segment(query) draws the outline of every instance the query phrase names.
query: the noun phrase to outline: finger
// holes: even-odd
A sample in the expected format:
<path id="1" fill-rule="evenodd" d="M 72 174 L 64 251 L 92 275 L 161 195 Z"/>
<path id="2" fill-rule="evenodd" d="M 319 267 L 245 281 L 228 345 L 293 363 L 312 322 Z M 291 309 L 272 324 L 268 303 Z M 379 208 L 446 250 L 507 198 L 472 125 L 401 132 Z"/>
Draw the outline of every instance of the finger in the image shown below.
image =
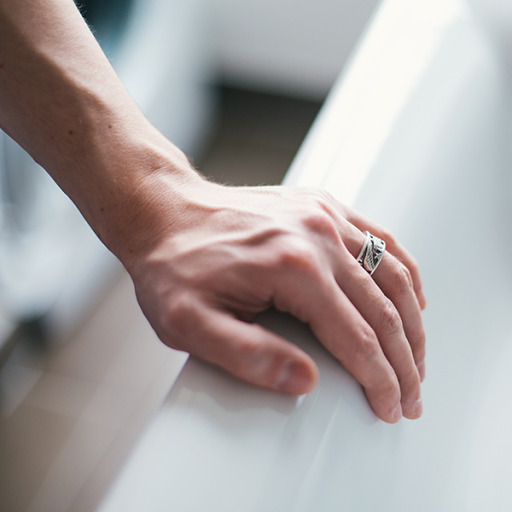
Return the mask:
<path id="1" fill-rule="evenodd" d="M 374 280 L 383 292 L 392 302 L 398 311 L 403 321 L 404 332 L 411 347 L 415 362 L 419 372 L 422 381 L 425 377 L 425 333 L 419 305 L 416 299 L 413 282 L 409 269 L 403 264 L 391 255 L 385 253 L 381 263 L 373 275 Z"/>
<path id="2" fill-rule="evenodd" d="M 257 386 L 298 395 L 311 391 L 317 383 L 317 367 L 311 358 L 296 346 L 283 338 L 256 324 L 250 324 L 237 319 L 222 311 L 205 307 L 195 312 L 194 327 L 189 333 L 188 351 L 193 355 L 222 368 L 232 375 Z"/>
<path id="3" fill-rule="evenodd" d="M 421 312 L 421 308 L 411 271 L 391 253 L 386 250 L 379 266 L 372 276 L 375 281 L 386 297 L 390 299 L 398 311 L 402 320 L 405 335 L 411 347 L 416 365 L 422 382 L 426 375 L 425 363 L 425 334 Z M 354 242 L 355 233 L 351 234 L 349 251 L 356 257 L 364 241 L 364 237 L 360 233 L 358 243 Z M 392 236 L 388 235 L 380 233 L 381 236 Z M 375 229 L 369 226 L 370 229 Z"/>
<path id="4" fill-rule="evenodd" d="M 288 274 L 283 274 L 279 289 L 288 291 L 284 297 L 281 292 L 276 294 L 276 300 L 279 308 L 296 315 L 308 322 L 314 333 L 321 342 L 363 386 L 369 402 L 375 413 L 386 422 L 395 423 L 402 417 L 399 383 L 393 369 L 384 355 L 374 331 L 340 289 L 333 277 L 323 279 L 319 278 L 309 283 L 307 279 L 294 279 Z"/>
<path id="5" fill-rule="evenodd" d="M 340 265 L 336 272 L 337 282 L 354 305 L 375 332 L 385 356 L 393 368 L 399 382 L 401 393 L 401 403 L 404 416 L 412 419 L 420 417 L 422 413 L 420 378 L 413 356 L 412 350 L 405 332 L 401 316 L 399 312 L 391 300 L 387 298 L 369 275 L 353 258 L 349 258 L 344 264 Z"/>
<path id="6" fill-rule="evenodd" d="M 391 299 L 400 314 L 403 324 L 403 329 L 412 349 L 414 358 L 422 381 L 425 377 L 425 336 L 421 314 L 421 309 L 411 271 L 393 255 L 386 251 L 380 266 L 373 275 L 378 285 L 382 284 L 385 288 L 384 294 Z M 331 208 L 331 214 L 338 226 L 339 231 L 343 234 L 343 243 L 350 252 L 355 259 L 364 243 L 364 236 L 359 228 L 349 222 Z M 360 226 L 377 233 L 381 236 L 389 236 L 392 240 L 391 244 L 392 248 L 400 247 L 394 240 L 391 235 L 387 235 L 370 221 L 364 221 L 368 223 Z M 340 247 L 336 248 L 338 252 L 331 259 L 333 267 L 339 268 L 342 248 L 340 243 Z M 360 215 L 354 212 L 348 217 Z M 419 280 L 419 272 L 416 265 L 416 270 Z M 384 274 L 388 275 L 382 278 Z"/>
<path id="7" fill-rule="evenodd" d="M 410 273 L 412 278 L 413 286 L 417 299 L 421 309 L 425 309 L 427 302 L 422 283 L 418 264 L 414 258 L 395 238 L 391 233 L 383 228 L 373 221 L 356 211 L 346 208 L 347 219 L 358 228 L 362 231 L 368 231 L 374 235 L 382 239 L 386 242 L 386 250 L 406 266 Z"/>

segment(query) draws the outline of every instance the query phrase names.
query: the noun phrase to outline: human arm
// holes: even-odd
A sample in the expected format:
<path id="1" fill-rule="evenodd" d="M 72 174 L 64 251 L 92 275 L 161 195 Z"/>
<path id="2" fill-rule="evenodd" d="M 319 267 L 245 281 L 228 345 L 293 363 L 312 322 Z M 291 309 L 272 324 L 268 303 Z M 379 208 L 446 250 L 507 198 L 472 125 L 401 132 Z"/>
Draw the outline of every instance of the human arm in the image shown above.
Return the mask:
<path id="1" fill-rule="evenodd" d="M 133 278 L 140 305 L 161 339 L 170 346 L 188 351 L 254 383 L 299 394 L 312 388 L 316 379 L 316 365 L 294 345 L 246 321 L 272 304 L 309 322 L 318 337 L 363 384 L 373 409 L 385 420 L 394 421 L 392 414 L 401 399 L 405 416 L 418 417 L 415 409 L 420 394 L 418 373 L 413 360 L 423 361 L 424 338 L 417 296 L 422 301 L 416 264 L 386 233 L 319 191 L 273 187 L 232 189 L 206 182 L 191 168 L 185 156 L 149 124 L 126 93 L 70 0 L 17 2 L 5 0 L 0 8 L 0 65 L 0 124 L 42 164 L 72 199 L 104 243 L 119 257 Z M 386 238 L 389 247 L 406 265 L 387 254 L 373 281 L 353 259 L 363 242 L 364 228 Z"/>

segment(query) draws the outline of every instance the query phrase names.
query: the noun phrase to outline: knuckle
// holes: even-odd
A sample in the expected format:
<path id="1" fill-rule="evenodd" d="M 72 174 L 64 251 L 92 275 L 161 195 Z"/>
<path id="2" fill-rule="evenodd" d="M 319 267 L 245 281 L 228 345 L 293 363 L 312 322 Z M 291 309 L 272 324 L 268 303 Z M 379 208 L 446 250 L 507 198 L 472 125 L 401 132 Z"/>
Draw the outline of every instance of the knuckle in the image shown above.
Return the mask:
<path id="1" fill-rule="evenodd" d="M 386 300 L 382 308 L 381 313 L 381 324 L 387 333 L 391 335 L 395 335 L 400 333 L 403 331 L 403 327 L 402 320 L 399 313 L 394 305 L 390 300 Z"/>
<path id="2" fill-rule="evenodd" d="M 413 281 L 412 276 L 410 271 L 406 266 L 402 264 L 400 267 L 400 273 L 401 279 L 404 283 L 404 284 L 408 289 L 412 289 L 413 287 Z"/>
<path id="3" fill-rule="evenodd" d="M 311 208 L 305 215 L 303 221 L 304 226 L 310 231 L 319 235 L 333 239 L 338 237 L 338 232 L 333 218 L 325 210 Z"/>
<path id="4" fill-rule="evenodd" d="M 416 391 L 420 385 L 420 381 L 419 374 L 415 365 L 412 365 L 405 373 L 402 378 L 402 381 L 407 385 L 408 389 Z"/>
<path id="5" fill-rule="evenodd" d="M 162 323 L 167 331 L 173 333 L 180 338 L 185 338 L 189 337 L 192 331 L 196 329 L 197 325 L 197 310 L 194 298 L 190 293 L 182 292 L 176 292 L 170 299 L 164 312 Z"/>
<path id="6" fill-rule="evenodd" d="M 376 357 L 378 353 L 379 345 L 378 339 L 374 331 L 368 326 L 361 326 L 356 337 L 356 343 L 354 353 L 358 361 L 366 365 L 368 362 Z"/>
<path id="7" fill-rule="evenodd" d="M 310 243 L 297 237 L 288 236 L 287 239 L 281 241 L 277 256 L 278 260 L 278 266 L 287 270 L 293 270 L 298 272 L 307 274 L 316 272 L 317 264 L 317 257 L 316 252 Z"/>
<path id="8" fill-rule="evenodd" d="M 394 288 L 397 294 L 402 295 L 411 294 L 413 291 L 413 282 L 411 274 L 409 270 L 406 266 L 399 262 L 397 262 L 395 273 Z"/>
<path id="9" fill-rule="evenodd" d="M 362 383 L 367 392 L 368 392 L 377 400 L 382 403 L 394 403 L 401 395 L 401 388 L 396 375 L 391 368 L 389 371 L 381 372 L 379 379 L 372 379 L 367 383 Z"/>
<path id="10" fill-rule="evenodd" d="M 391 397 L 397 395 L 401 395 L 400 391 L 400 387 L 398 382 L 396 376 L 390 373 L 379 383 L 379 393 L 384 397 Z"/>

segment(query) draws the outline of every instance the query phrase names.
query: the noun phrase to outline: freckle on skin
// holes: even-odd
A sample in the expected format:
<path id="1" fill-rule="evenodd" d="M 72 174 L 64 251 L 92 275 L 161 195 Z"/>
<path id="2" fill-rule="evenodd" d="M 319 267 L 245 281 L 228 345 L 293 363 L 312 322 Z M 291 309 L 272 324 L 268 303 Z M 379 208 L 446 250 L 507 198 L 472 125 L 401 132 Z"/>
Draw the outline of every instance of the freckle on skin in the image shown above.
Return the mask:
<path id="1" fill-rule="evenodd" d="M 101 207 L 100 210 L 100 212 L 104 212 L 104 207 Z"/>
<path id="2" fill-rule="evenodd" d="M 110 129 L 112 129 L 112 125 L 109 124 L 108 127 Z"/>
<path id="3" fill-rule="evenodd" d="M 73 135 L 74 134 L 73 130 L 69 130 L 68 133 L 69 135 Z"/>
<path id="4" fill-rule="evenodd" d="M 0 69 L 3 69 L 4 67 L 4 63 L 0 63 Z"/>

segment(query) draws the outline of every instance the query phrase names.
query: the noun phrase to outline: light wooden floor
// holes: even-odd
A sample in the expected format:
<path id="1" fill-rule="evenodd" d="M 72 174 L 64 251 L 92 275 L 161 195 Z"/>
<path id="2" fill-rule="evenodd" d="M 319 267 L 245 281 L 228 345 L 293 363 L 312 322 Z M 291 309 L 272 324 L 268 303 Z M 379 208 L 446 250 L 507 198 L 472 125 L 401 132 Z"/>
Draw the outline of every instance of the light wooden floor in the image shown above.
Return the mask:
<path id="1" fill-rule="evenodd" d="M 0 511 L 12 512 L 25 511 L 91 511 L 95 509 L 139 434 L 163 400 L 185 361 L 185 355 L 166 348 L 159 342 L 137 306 L 129 279 L 120 268 L 114 284 L 72 339 L 60 344 L 52 344 L 44 351 L 35 351 L 20 345 L 0 374 Z M 223 89 L 219 125 L 205 154 L 198 161 L 200 168 L 218 181 L 233 184 L 272 184 L 280 182 L 320 105 L 277 97 Z"/>

